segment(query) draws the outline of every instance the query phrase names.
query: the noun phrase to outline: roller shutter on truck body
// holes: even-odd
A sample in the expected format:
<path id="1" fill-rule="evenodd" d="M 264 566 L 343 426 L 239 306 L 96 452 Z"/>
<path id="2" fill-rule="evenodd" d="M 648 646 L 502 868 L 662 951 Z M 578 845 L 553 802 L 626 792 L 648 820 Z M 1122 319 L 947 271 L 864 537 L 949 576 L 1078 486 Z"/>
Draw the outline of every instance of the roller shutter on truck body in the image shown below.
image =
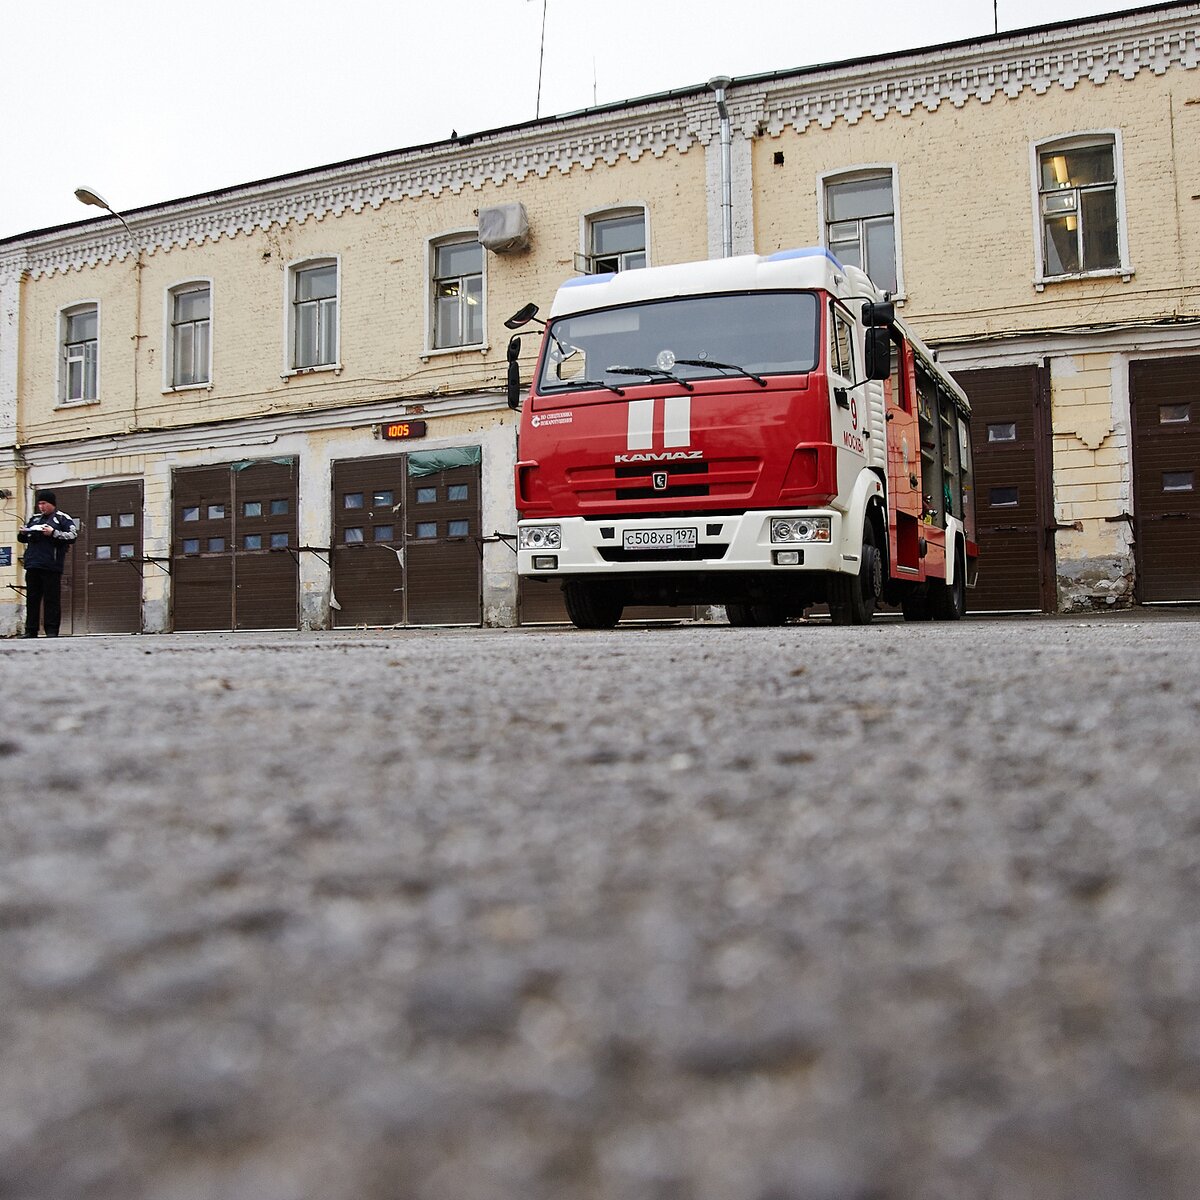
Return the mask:
<path id="1" fill-rule="evenodd" d="M 61 635 L 141 632 L 142 622 L 143 536 L 143 486 L 140 480 L 54 487 L 58 509 L 76 521 L 79 534 L 64 563 Z"/>
<path id="2" fill-rule="evenodd" d="M 1027 366 L 954 372 L 954 377 L 966 392 L 972 405 L 971 437 L 975 472 L 975 504 L 979 551 L 979 579 L 968 601 L 973 612 L 1054 611 L 1057 605 L 1053 534 L 1049 373 L 1044 367 Z"/>
<path id="3" fill-rule="evenodd" d="M 1132 362 L 1129 369 L 1134 442 L 1134 509 L 1138 600 L 1144 603 L 1200 602 L 1200 356 Z"/>
<path id="4" fill-rule="evenodd" d="M 209 467 L 176 469 L 173 473 L 172 578 L 174 629 L 184 631 L 297 628 L 298 620 L 298 468 L 294 458 L 243 461 Z"/>

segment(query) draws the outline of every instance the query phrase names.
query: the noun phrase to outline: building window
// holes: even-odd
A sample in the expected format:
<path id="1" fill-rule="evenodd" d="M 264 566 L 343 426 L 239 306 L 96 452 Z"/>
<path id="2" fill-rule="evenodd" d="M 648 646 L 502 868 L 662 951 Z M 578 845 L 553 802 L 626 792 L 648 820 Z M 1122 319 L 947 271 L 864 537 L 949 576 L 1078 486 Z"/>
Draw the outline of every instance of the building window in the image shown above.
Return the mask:
<path id="1" fill-rule="evenodd" d="M 899 264 L 895 172 L 890 169 L 825 177 L 823 190 L 824 228 L 827 248 L 844 265 L 857 267 L 865 271 L 877 287 L 894 294 L 901 292 Z"/>
<path id="2" fill-rule="evenodd" d="M 438 349 L 480 345 L 484 339 L 483 300 L 483 248 L 477 240 L 440 243 L 433 247 L 433 348 Z"/>
<path id="3" fill-rule="evenodd" d="M 62 318 L 63 390 L 61 398 L 64 403 L 78 403 L 98 400 L 98 305 L 90 304 L 64 312 Z"/>
<path id="4" fill-rule="evenodd" d="M 1118 142 L 1113 134 L 1038 145 L 1036 153 L 1037 194 L 1041 276 L 1047 278 L 1127 269 L 1123 264 Z"/>
<path id="5" fill-rule="evenodd" d="M 583 265 L 586 274 L 614 273 L 645 267 L 647 263 L 646 215 L 644 208 L 630 212 L 609 213 L 591 216 L 587 222 L 585 261 Z"/>
<path id="6" fill-rule="evenodd" d="M 210 348 L 211 290 L 208 284 L 186 284 L 173 289 L 170 294 L 171 343 L 170 386 L 177 389 L 210 382 Z"/>
<path id="7" fill-rule="evenodd" d="M 334 261 L 315 262 L 292 268 L 292 369 L 299 370 L 335 365 L 338 360 L 338 264 Z"/>

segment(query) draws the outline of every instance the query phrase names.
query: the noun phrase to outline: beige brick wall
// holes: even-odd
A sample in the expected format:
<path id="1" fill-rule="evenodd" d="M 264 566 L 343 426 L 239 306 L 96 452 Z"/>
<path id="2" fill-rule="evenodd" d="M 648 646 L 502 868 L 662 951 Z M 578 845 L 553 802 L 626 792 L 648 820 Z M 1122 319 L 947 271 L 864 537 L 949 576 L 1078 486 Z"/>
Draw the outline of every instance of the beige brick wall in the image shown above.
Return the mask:
<path id="1" fill-rule="evenodd" d="M 57 440 L 406 396 L 422 397 L 504 386 L 507 336 L 501 321 L 531 298 L 546 310 L 558 285 L 573 273 L 573 254 L 579 249 L 581 214 L 604 207 L 645 202 L 649 206 L 650 258 L 655 264 L 705 257 L 707 232 L 703 149 L 625 160 L 508 183 L 395 202 L 186 247 L 145 255 L 141 269 L 141 329 L 135 415 L 133 355 L 138 267 L 131 259 L 31 280 L 26 285 L 21 312 L 23 351 L 20 376 L 19 440 L 26 442 Z M 487 254 L 486 350 L 426 356 L 427 238 L 475 226 L 479 207 L 518 201 L 525 203 L 533 233 L 530 252 L 508 256 Z M 341 373 L 324 370 L 281 378 L 285 370 L 285 277 L 290 262 L 335 254 L 341 260 Z M 163 393 L 166 291 L 172 286 L 194 277 L 213 280 L 213 387 Z M 80 407 L 57 407 L 58 310 L 90 299 L 100 302 L 100 403 Z M 533 338 L 524 357 L 532 359 Z"/>
<path id="2" fill-rule="evenodd" d="M 1194 148 L 1200 141 L 1200 82 L 1181 71 L 1158 76 L 1144 70 L 1133 80 L 1113 78 L 1101 87 L 1083 79 L 1070 92 L 1057 86 L 1040 96 L 1028 90 L 1013 100 L 999 92 L 987 105 L 972 99 L 960 110 L 945 102 L 932 114 L 919 106 L 908 117 L 893 113 L 880 122 L 867 115 L 853 126 L 841 121 L 826 131 L 812 124 L 802 135 L 790 130 L 755 142 L 756 248 L 761 254 L 793 245 L 818 244 L 816 181 L 819 173 L 866 163 L 893 163 L 898 167 L 906 316 L 928 340 L 1133 320 L 1197 313 L 1200 287 L 1196 266 L 1200 239 L 1200 205 L 1189 199 L 1195 191 Z M 1036 293 L 1030 147 L 1047 137 L 1118 127 L 1122 133 L 1130 260 L 1136 274 L 1128 283 L 1112 278 L 1050 284 Z M 772 160 L 777 151 L 785 153 L 782 166 Z"/>

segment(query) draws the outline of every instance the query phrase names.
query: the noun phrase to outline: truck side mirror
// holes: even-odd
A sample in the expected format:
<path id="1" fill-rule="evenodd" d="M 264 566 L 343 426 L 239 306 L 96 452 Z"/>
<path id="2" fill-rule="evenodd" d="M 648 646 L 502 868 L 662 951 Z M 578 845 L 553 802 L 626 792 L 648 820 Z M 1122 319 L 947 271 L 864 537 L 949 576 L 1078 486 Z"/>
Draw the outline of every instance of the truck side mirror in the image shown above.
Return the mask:
<path id="1" fill-rule="evenodd" d="M 895 304 L 890 301 L 873 301 L 864 305 L 863 314 L 863 324 L 869 327 L 888 326 L 895 322 Z"/>
<path id="2" fill-rule="evenodd" d="M 887 380 L 891 374 L 892 344 L 888 329 L 883 326 L 874 326 L 865 330 L 865 366 L 867 379 L 879 381 Z"/>
<path id="3" fill-rule="evenodd" d="M 508 407 L 515 410 L 520 409 L 520 373 L 518 359 L 521 347 L 521 338 L 513 335 L 508 344 L 507 353 L 507 399 Z"/>
<path id="4" fill-rule="evenodd" d="M 513 330 L 520 328 L 536 318 L 538 307 L 535 303 L 528 303 L 521 308 L 503 323 L 506 328 Z"/>

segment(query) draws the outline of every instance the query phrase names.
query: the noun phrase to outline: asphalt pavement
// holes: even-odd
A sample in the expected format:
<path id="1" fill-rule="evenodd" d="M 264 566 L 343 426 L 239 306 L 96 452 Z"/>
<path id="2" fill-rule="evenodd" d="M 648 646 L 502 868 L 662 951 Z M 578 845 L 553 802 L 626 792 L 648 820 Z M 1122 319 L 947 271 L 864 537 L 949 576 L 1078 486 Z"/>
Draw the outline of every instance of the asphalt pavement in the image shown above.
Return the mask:
<path id="1" fill-rule="evenodd" d="M 608 634 L 549 629 L 138 636 L 0 642 L 0 1198 L 22 1200 L 1191 1200 L 1200 1192 L 1200 612 L 1178 612 L 849 628 L 623 627 Z"/>

